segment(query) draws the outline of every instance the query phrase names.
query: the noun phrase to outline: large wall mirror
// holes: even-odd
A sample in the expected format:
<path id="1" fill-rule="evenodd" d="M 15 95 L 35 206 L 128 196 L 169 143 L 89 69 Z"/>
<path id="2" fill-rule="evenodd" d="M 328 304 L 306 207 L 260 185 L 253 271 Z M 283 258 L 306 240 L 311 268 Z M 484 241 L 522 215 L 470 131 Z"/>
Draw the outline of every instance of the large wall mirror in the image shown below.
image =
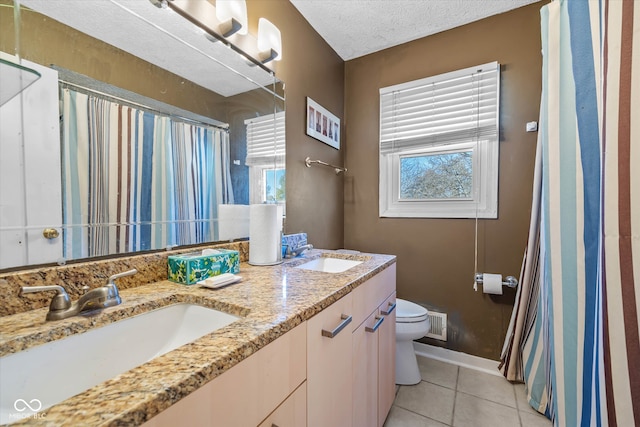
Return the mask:
<path id="1" fill-rule="evenodd" d="M 27 266 L 248 237 L 248 204 L 285 202 L 284 86 L 267 67 L 259 66 L 220 41 L 216 41 L 170 8 L 157 7 L 163 2 L 143 0 L 0 0 L 0 53 L 2 105 L 0 109 L 0 271 Z M 32 75 L 38 79 L 24 89 Z M 16 86 L 18 95 L 12 96 L 10 86 Z M 185 4 L 204 0 L 179 0 Z"/>

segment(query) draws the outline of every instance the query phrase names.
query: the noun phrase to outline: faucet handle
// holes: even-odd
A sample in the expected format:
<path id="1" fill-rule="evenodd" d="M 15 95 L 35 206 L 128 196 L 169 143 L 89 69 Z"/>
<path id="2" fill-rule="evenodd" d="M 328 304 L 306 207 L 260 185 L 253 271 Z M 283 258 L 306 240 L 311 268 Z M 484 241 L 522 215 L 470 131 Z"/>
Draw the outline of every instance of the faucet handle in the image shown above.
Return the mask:
<path id="1" fill-rule="evenodd" d="M 51 285 L 49 286 L 24 286 L 20 288 L 20 295 L 31 293 L 47 291 L 56 291 L 56 294 L 51 301 L 50 306 L 50 311 L 61 310 L 66 310 L 71 306 L 71 302 L 69 297 L 66 291 L 62 286 L 56 285 Z"/>
<path id="2" fill-rule="evenodd" d="M 107 285 L 115 285 L 115 280 L 119 278 L 128 276 L 136 274 L 138 270 L 134 268 L 134 269 L 113 275 L 109 277 Z"/>

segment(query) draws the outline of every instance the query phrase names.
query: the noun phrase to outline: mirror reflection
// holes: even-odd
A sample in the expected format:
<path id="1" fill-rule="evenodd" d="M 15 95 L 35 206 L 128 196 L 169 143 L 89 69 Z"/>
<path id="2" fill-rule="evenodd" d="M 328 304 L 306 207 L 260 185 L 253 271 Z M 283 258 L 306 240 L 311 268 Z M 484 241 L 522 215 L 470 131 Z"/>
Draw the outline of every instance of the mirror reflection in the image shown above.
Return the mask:
<path id="1" fill-rule="evenodd" d="M 84 1 L 23 0 L 17 12 L 12 1 L 0 0 L 1 59 L 35 70 L 41 78 L 0 107 L 2 130 L 0 142 L 0 269 L 191 244 L 248 237 L 248 210 L 235 206 L 256 203 L 285 203 L 284 85 L 265 68 L 257 66 L 220 42 L 213 43 L 195 26 L 177 14 L 142 0 Z"/>

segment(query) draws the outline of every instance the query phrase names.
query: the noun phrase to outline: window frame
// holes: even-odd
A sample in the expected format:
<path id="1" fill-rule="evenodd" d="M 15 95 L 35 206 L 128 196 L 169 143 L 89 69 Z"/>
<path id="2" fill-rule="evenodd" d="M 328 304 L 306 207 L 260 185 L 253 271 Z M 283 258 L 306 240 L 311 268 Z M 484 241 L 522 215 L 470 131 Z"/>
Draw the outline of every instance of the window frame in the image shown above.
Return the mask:
<path id="1" fill-rule="evenodd" d="M 267 170 L 286 169 L 285 111 L 282 111 L 245 120 L 247 144 L 247 153 L 244 164 L 249 168 L 249 200 L 251 204 L 271 203 L 266 200 L 265 174 Z M 263 136 L 263 132 L 273 125 L 273 134 L 266 139 Z M 254 142 L 252 133 L 254 129 L 257 135 Z M 277 204 L 284 206 L 286 202 L 278 202 Z"/>
<path id="2" fill-rule="evenodd" d="M 249 166 L 250 176 L 250 184 L 249 188 L 250 192 L 250 197 L 249 199 L 251 204 L 273 203 L 284 206 L 286 203 L 286 198 L 282 201 L 268 201 L 266 195 L 266 173 L 271 170 L 277 171 L 280 170 L 286 170 L 284 163 L 283 165 L 257 166 Z M 285 179 L 286 181 L 286 174 Z"/>
<path id="3" fill-rule="evenodd" d="M 379 216 L 394 218 L 479 218 L 494 219 L 498 217 L 499 127 L 499 114 L 496 110 L 495 127 L 495 134 L 488 135 L 478 134 L 449 142 L 438 141 L 437 136 L 430 142 L 411 143 L 399 148 L 383 152 L 382 132 L 383 108 L 381 104 L 380 111 L 379 170 Z M 446 199 L 412 200 L 400 199 L 400 158 L 407 155 L 433 155 L 464 151 L 472 150 L 473 180 L 472 189 L 473 199 Z M 454 76 L 469 75 L 480 69 L 497 68 L 496 108 L 499 108 L 499 64 L 495 62 L 401 84 L 380 89 L 380 103 L 382 104 L 382 96 L 395 90 L 415 87 L 448 79 Z"/>

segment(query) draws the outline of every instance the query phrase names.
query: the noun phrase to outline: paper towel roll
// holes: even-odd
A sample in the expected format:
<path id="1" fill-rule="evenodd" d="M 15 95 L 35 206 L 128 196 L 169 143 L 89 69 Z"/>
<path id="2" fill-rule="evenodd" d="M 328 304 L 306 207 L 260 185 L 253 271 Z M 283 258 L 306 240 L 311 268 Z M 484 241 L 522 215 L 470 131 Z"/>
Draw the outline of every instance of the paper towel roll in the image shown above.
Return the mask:
<path id="1" fill-rule="evenodd" d="M 278 217 L 278 221 L 279 231 L 283 232 L 283 226 L 284 210 L 284 206 L 280 205 L 276 205 L 278 206 L 278 214 L 277 212 Z"/>
<path id="2" fill-rule="evenodd" d="M 282 211 L 278 209 L 278 205 L 262 204 L 250 205 L 249 246 L 249 264 L 256 265 L 272 265 L 282 263 L 281 246 L 281 228 L 282 220 L 280 216 Z"/>
<path id="3" fill-rule="evenodd" d="M 483 293 L 489 294 L 502 295 L 502 277 L 500 274 L 496 274 L 484 273 L 483 276 Z"/>

